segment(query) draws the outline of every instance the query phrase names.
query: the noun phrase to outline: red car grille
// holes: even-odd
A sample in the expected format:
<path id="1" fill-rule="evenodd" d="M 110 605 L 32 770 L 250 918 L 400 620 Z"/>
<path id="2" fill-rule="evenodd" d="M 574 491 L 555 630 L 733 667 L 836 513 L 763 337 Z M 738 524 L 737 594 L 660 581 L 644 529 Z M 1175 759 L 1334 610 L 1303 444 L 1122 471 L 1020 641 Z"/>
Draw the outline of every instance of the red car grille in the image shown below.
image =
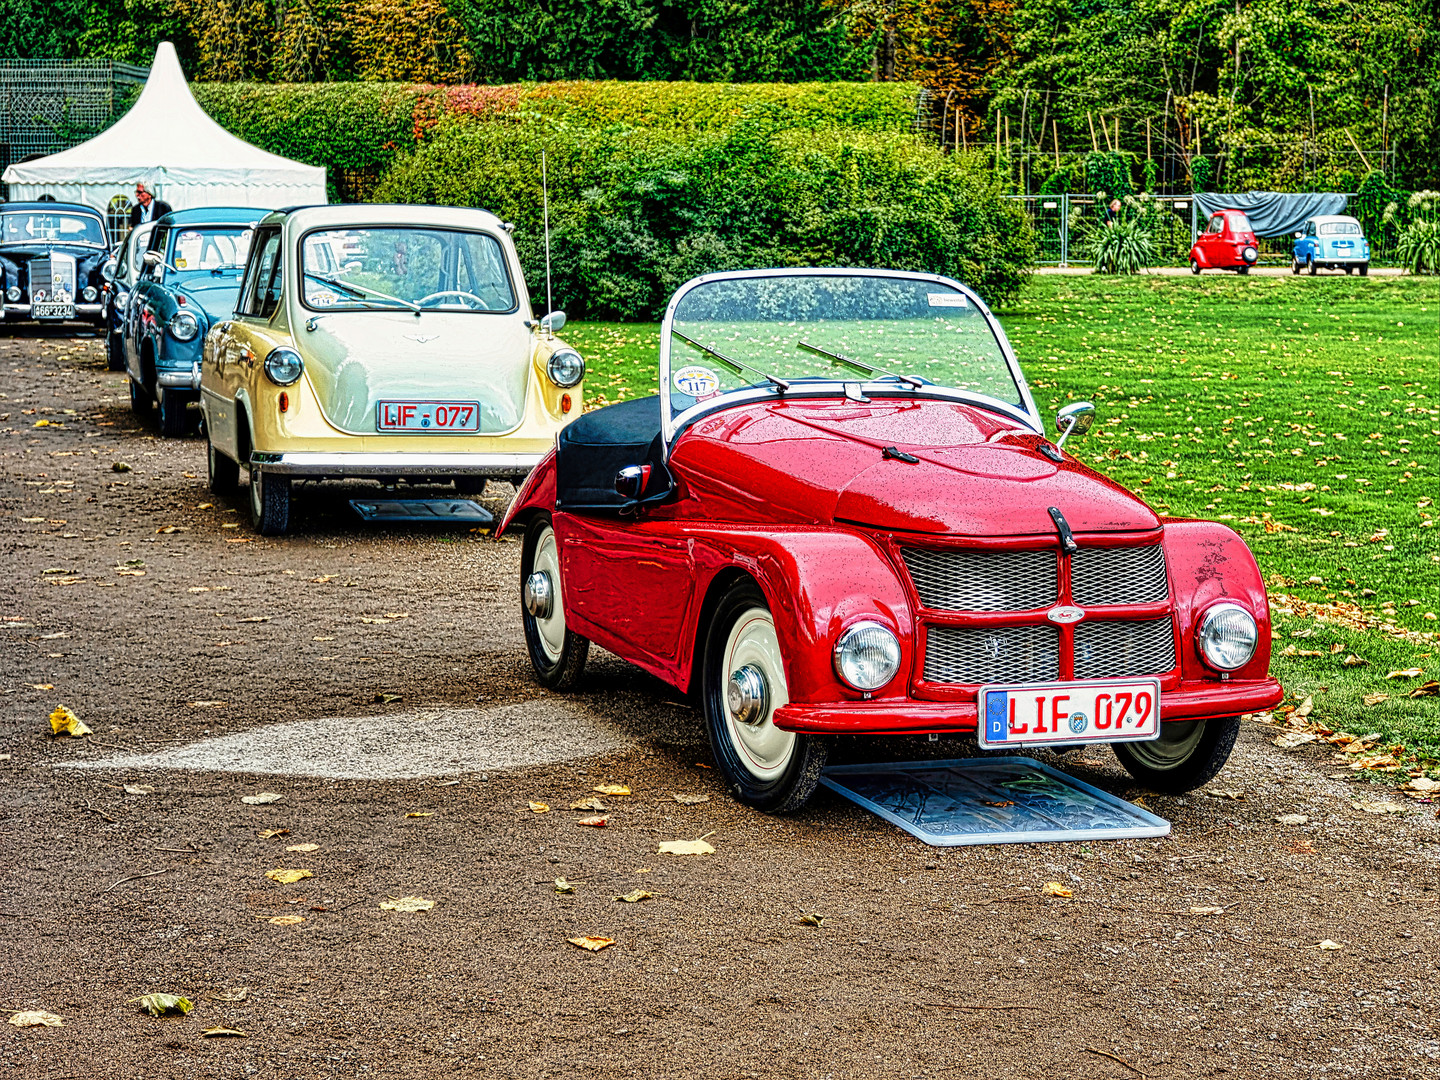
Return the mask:
<path id="1" fill-rule="evenodd" d="M 921 616 L 925 635 L 922 682 L 941 685 L 1029 682 L 1159 675 L 1175 670 L 1176 657 L 1172 618 L 1155 609 L 1168 603 L 1169 595 L 1163 546 L 1149 545 L 1110 548 L 1086 547 L 1067 557 L 1053 548 L 1008 551 L 902 548 L 900 552 L 921 603 L 934 617 Z M 1056 604 L 1084 607 L 1087 617 L 1075 625 L 1052 623 L 1045 613 Z M 1016 621 L 995 620 L 995 613 L 1014 613 Z M 1133 615 L 1115 608 L 1138 607 Z"/>

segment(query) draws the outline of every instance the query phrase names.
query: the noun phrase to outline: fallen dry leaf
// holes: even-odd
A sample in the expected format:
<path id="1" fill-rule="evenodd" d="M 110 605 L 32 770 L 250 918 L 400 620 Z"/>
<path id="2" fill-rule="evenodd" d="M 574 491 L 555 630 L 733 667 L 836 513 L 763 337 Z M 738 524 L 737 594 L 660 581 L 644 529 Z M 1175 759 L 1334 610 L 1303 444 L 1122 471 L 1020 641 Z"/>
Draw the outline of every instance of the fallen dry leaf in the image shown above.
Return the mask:
<path id="1" fill-rule="evenodd" d="M 1329 939 L 1325 939 L 1311 946 L 1324 951 L 1335 951 L 1344 948 L 1338 943 Z"/>
<path id="2" fill-rule="evenodd" d="M 682 805 L 695 805 L 709 802 L 711 797 L 705 794 L 696 795 L 686 794 L 672 793 L 672 798 L 678 803 Z"/>
<path id="3" fill-rule="evenodd" d="M 1402 804 L 1386 801 L 1371 801 L 1367 802 L 1352 802 L 1352 808 L 1373 814 L 1408 813 L 1410 808 Z"/>
<path id="4" fill-rule="evenodd" d="M 527 804 L 530 810 L 535 813 L 542 813 L 549 812 L 551 808 L 547 803 L 531 801 Z"/>
<path id="5" fill-rule="evenodd" d="M 171 525 L 168 525 L 155 529 L 156 534 L 163 534 L 168 535 L 184 531 L 189 531 L 187 527 Z"/>
<path id="6" fill-rule="evenodd" d="M 266 872 L 265 877 L 281 884 L 291 884 L 307 878 L 313 877 L 313 871 L 306 869 L 293 869 L 277 868 Z"/>
<path id="7" fill-rule="evenodd" d="M 823 927 L 825 916 L 813 913 L 808 913 L 799 917 L 796 921 L 797 925 L 805 925 L 819 928 Z"/>
<path id="8" fill-rule="evenodd" d="M 708 843 L 700 838 L 695 840 L 665 841 L 659 843 L 657 853 L 677 855 L 699 855 L 715 853 L 715 849 Z"/>
<path id="9" fill-rule="evenodd" d="M 201 1037 L 246 1037 L 246 1033 L 242 1031 L 235 1029 L 223 1027 L 212 1027 L 201 1032 Z"/>
<path id="10" fill-rule="evenodd" d="M 1423 674 L 1423 669 L 1417 668 L 1408 668 L 1406 669 L 1399 669 L 1391 671 L 1384 677 L 1388 679 L 1407 678 L 1413 678 L 1418 677 Z"/>
<path id="11" fill-rule="evenodd" d="M 145 795 L 153 793 L 155 789 L 151 785 L 128 784 L 124 786 L 124 791 L 129 794 L 136 795 Z"/>
<path id="12" fill-rule="evenodd" d="M 130 999 L 128 1003 L 137 1004 L 141 1010 L 153 1016 L 159 1016 L 169 1012 L 177 1012 L 182 1015 L 186 1014 L 193 1009 L 193 1002 L 183 996 L 160 993 L 152 993 L 134 999 Z"/>
<path id="13" fill-rule="evenodd" d="M 597 797 L 591 797 L 572 803 L 570 807 L 571 810 L 583 810 L 604 811 L 609 808 Z"/>
<path id="14" fill-rule="evenodd" d="M 290 835 L 291 830 L 284 828 L 263 829 L 257 832 L 257 836 L 262 839 L 267 839 Z"/>
<path id="15" fill-rule="evenodd" d="M 1313 709 L 1313 698 L 1308 696 L 1295 709 L 1293 714 L 1295 717 L 1302 718 L 1308 716 Z"/>
<path id="16" fill-rule="evenodd" d="M 583 826 L 601 828 L 608 827 L 609 815 L 595 815 L 593 816 L 577 819 L 576 824 Z"/>
<path id="17" fill-rule="evenodd" d="M 1298 731 L 1294 732 L 1284 732 L 1272 741 L 1274 745 L 1283 749 L 1292 749 L 1304 744 L 1316 741 L 1317 737 L 1314 733 Z"/>
<path id="18" fill-rule="evenodd" d="M 1065 898 L 1069 898 L 1073 896 L 1073 890 L 1057 882 L 1049 882 L 1044 885 L 1042 889 L 1043 895 Z"/>
<path id="19" fill-rule="evenodd" d="M 997 808 L 1003 808 L 1016 805 L 1014 801 L 1010 800 L 993 800 L 983 799 L 979 801 L 984 805 Z"/>
<path id="20" fill-rule="evenodd" d="M 284 800 L 282 795 L 270 792 L 263 792 L 258 794 L 249 796 L 243 796 L 241 799 L 242 803 L 249 805 L 264 805 L 271 804 Z"/>
<path id="21" fill-rule="evenodd" d="M 376 692 L 372 698 L 372 702 L 385 704 L 396 703 L 403 700 L 403 695 L 391 693 Z"/>
<path id="22" fill-rule="evenodd" d="M 195 708 L 217 708 L 224 707 L 229 703 L 221 700 L 199 700 L 189 702 L 188 705 Z"/>
<path id="23" fill-rule="evenodd" d="M 70 709 L 63 705 L 59 705 L 49 716 L 53 735 L 66 734 L 73 737 L 78 737 L 92 734 L 91 729 L 80 720 Z"/>
<path id="24" fill-rule="evenodd" d="M 554 889 L 557 894 L 573 895 L 576 891 L 574 885 L 562 877 L 554 880 Z"/>
<path id="25" fill-rule="evenodd" d="M 1399 790 L 1415 797 L 1424 797 L 1440 793 L 1440 782 L 1426 777 L 1419 777 L 1411 780 Z"/>
<path id="26" fill-rule="evenodd" d="M 54 1027 L 64 1026 L 62 1017 L 46 1011 L 23 1011 L 14 1013 L 9 1019 L 9 1023 L 18 1027 L 49 1026 Z"/>
<path id="27" fill-rule="evenodd" d="M 54 689 L 54 685 L 49 683 L 41 683 L 39 684 L 26 684 L 32 688 L 32 689 L 46 691 Z"/>
<path id="28" fill-rule="evenodd" d="M 217 1001 L 231 1003 L 244 1001 L 248 998 L 249 987 L 238 987 L 228 989 L 212 995 L 212 999 Z"/>
<path id="29" fill-rule="evenodd" d="M 1216 916 L 1224 914 L 1225 909 L 1221 907 L 1193 906 L 1189 910 L 1189 914 L 1204 916 Z"/>
<path id="30" fill-rule="evenodd" d="M 405 816 L 407 818 L 426 818 L 431 816 L 435 816 L 435 812 L 417 812 L 407 812 Z"/>
<path id="31" fill-rule="evenodd" d="M 1373 706 L 1389 699 L 1389 694 L 1381 692 L 1368 694 L 1363 696 L 1362 700 L 1364 705 L 1369 706 Z"/>
<path id="32" fill-rule="evenodd" d="M 1440 696 L 1440 680 L 1431 680 L 1424 683 L 1411 691 L 1408 697 L 1413 698 L 1432 696 Z"/>
<path id="33" fill-rule="evenodd" d="M 1208 796 L 1221 799 L 1238 800 L 1245 797 L 1245 791 L 1237 789 L 1209 789 L 1205 792 Z"/>
<path id="34" fill-rule="evenodd" d="M 1364 666 L 1368 666 L 1368 662 L 1357 655 L 1352 653 L 1346 656 L 1342 661 L 1342 665 L 1347 667 Z"/>
<path id="35" fill-rule="evenodd" d="M 297 915 L 282 915 L 269 918 L 267 921 L 270 925 L 277 926 L 286 926 L 297 925 L 306 921 L 305 917 Z"/>
<path id="36" fill-rule="evenodd" d="M 631 795 L 631 789 L 627 786 L 619 784 L 607 783 L 591 789 L 601 795 L 618 796 Z"/>
<path id="37" fill-rule="evenodd" d="M 319 845 L 314 843 L 302 843 L 288 846 L 284 849 L 288 852 L 305 853 L 313 852 L 319 849 Z"/>
<path id="38" fill-rule="evenodd" d="M 263 623 L 271 621 L 271 616 L 255 616 L 238 619 L 236 623 Z"/>
<path id="39" fill-rule="evenodd" d="M 390 898 L 379 904 L 380 910 L 394 911 L 408 913 L 428 911 L 434 907 L 436 902 L 416 896 L 408 896 L 399 898 Z"/>
<path id="40" fill-rule="evenodd" d="M 586 936 L 567 939 L 569 943 L 588 951 L 597 952 L 616 943 L 615 940 L 608 937 Z"/>
<path id="41" fill-rule="evenodd" d="M 635 903 L 653 898 L 654 894 L 644 890 L 637 888 L 626 894 L 615 898 L 618 901 L 629 903 Z"/>
<path id="42" fill-rule="evenodd" d="M 1308 816 L 1296 813 L 1281 814 L 1275 818 L 1275 822 L 1282 825 L 1291 826 L 1299 826 L 1307 824 L 1309 820 Z"/>

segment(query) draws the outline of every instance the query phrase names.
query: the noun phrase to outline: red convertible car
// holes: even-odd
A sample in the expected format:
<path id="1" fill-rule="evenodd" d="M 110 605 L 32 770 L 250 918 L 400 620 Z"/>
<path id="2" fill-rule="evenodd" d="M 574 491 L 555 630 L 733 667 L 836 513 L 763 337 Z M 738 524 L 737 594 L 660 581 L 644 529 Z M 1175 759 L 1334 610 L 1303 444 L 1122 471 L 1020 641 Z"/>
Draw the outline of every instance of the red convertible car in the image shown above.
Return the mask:
<path id="1" fill-rule="evenodd" d="M 556 690 L 576 685 L 592 640 L 692 696 L 703 715 L 716 760 L 738 800 L 775 813 L 796 809 L 814 792 L 833 737 L 859 733 L 971 733 L 989 749 L 1109 743 L 1135 777 L 1162 791 L 1188 791 L 1211 779 L 1229 757 L 1243 713 L 1273 706 L 1284 696 L 1268 670 L 1270 630 L 1266 594 L 1254 559 L 1241 538 L 1220 524 L 1157 517 L 1141 500 L 1072 457 L 1061 445 L 1094 422 L 1094 406 L 1081 402 L 1059 410 L 1059 442 L 1052 442 L 1003 331 L 976 294 L 948 278 L 896 271 L 803 269 L 721 273 L 691 280 L 672 297 L 662 326 L 658 394 L 589 412 L 561 431 L 556 449 L 531 472 L 500 528 L 524 527 L 520 586 L 524 635 L 539 681 Z"/>
<path id="2" fill-rule="evenodd" d="M 1205 231 L 1199 234 L 1191 250 L 1189 260 L 1192 273 L 1198 275 L 1203 268 L 1232 269 L 1242 275 L 1248 274 L 1250 269 L 1258 261 L 1258 242 L 1248 218 L 1241 210 L 1227 210 L 1216 211 L 1211 217 Z"/>

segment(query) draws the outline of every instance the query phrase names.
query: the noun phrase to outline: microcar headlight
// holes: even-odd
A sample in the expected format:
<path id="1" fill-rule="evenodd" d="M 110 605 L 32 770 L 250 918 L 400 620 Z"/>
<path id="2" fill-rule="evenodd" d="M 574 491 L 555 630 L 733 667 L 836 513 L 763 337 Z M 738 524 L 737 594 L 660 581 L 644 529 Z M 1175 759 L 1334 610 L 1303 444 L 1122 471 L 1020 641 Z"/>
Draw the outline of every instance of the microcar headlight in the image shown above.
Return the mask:
<path id="1" fill-rule="evenodd" d="M 894 633 L 886 627 L 874 621 L 862 621 L 849 626 L 837 639 L 833 655 L 835 672 L 843 682 L 854 689 L 867 692 L 877 690 L 891 681 L 899 670 L 901 659 L 900 645 Z"/>
<path id="2" fill-rule="evenodd" d="M 87 286 L 83 291 L 83 297 L 88 302 L 94 302 L 98 295 L 98 291 L 92 286 Z"/>
<path id="3" fill-rule="evenodd" d="M 1196 635 L 1198 647 L 1203 658 L 1211 667 L 1224 672 L 1234 671 L 1246 665 L 1254 655 L 1258 641 L 1258 628 L 1255 618 L 1244 608 L 1232 603 L 1219 603 L 1209 608 L 1200 619 Z"/>
<path id="4" fill-rule="evenodd" d="M 23 294 L 20 288 L 16 286 L 11 286 L 6 293 L 7 299 L 11 302 L 19 302 Z"/>
<path id="5" fill-rule="evenodd" d="M 172 316 L 168 323 L 169 332 L 179 341 L 190 341 L 197 335 L 199 328 L 198 322 L 195 316 L 189 312 L 181 311 Z"/>
<path id="6" fill-rule="evenodd" d="M 583 379 L 585 372 L 585 364 L 581 356 L 572 350 L 563 349 L 550 356 L 547 366 L 547 372 L 551 380 L 556 386 L 567 389 L 575 386 Z"/>
<path id="7" fill-rule="evenodd" d="M 128 291 L 121 291 L 116 293 L 112 303 L 115 309 L 119 313 L 123 313 L 127 308 L 129 297 Z"/>
<path id="8" fill-rule="evenodd" d="M 293 348 L 282 346 L 274 349 L 266 356 L 264 367 L 266 374 L 271 381 L 280 386 L 287 386 L 297 382 L 303 370 L 303 362 L 299 353 Z"/>

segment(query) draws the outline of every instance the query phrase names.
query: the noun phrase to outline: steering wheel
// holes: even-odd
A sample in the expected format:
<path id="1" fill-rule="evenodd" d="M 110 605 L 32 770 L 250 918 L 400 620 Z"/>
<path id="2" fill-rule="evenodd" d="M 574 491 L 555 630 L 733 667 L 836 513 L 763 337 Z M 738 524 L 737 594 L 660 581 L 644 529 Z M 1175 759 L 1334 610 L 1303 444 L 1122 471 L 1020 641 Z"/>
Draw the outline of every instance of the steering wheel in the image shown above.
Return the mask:
<path id="1" fill-rule="evenodd" d="M 429 306 L 439 306 L 430 302 L 447 297 L 457 297 L 464 301 L 466 306 L 474 310 L 487 311 L 491 309 L 482 298 L 472 293 L 459 290 L 446 290 L 429 294 L 415 302 L 422 308 Z"/>

